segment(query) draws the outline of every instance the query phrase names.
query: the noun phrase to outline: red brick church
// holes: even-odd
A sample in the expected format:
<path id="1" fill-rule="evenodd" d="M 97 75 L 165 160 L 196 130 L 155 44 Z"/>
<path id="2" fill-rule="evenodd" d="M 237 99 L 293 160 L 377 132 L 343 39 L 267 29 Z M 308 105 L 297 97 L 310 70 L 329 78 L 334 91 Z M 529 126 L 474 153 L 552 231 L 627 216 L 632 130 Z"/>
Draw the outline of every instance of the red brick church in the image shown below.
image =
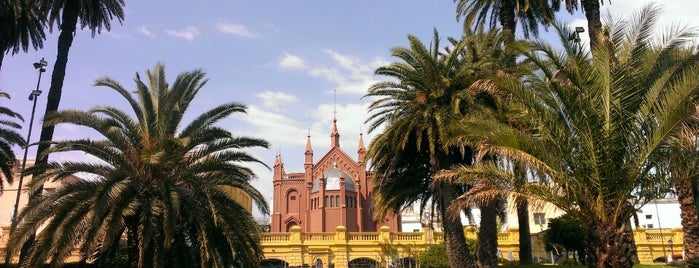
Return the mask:
<path id="1" fill-rule="evenodd" d="M 338 225 L 343 225 L 351 232 L 370 232 L 377 231 L 380 226 L 387 226 L 393 231 L 400 231 L 400 215 L 381 221 L 374 220 L 372 205 L 371 180 L 372 173 L 368 171 L 364 160 L 366 151 L 361 133 L 359 140 L 356 161 L 340 148 L 340 136 L 337 130 L 336 120 L 333 120 L 332 132 L 330 136 L 330 149 L 315 164 L 310 135 L 308 135 L 305 152 L 304 172 L 295 173 L 286 173 L 281 156 L 276 157 L 273 169 L 274 197 L 271 224 L 271 232 L 288 232 L 292 226 L 299 225 L 304 232 L 333 232 Z"/>

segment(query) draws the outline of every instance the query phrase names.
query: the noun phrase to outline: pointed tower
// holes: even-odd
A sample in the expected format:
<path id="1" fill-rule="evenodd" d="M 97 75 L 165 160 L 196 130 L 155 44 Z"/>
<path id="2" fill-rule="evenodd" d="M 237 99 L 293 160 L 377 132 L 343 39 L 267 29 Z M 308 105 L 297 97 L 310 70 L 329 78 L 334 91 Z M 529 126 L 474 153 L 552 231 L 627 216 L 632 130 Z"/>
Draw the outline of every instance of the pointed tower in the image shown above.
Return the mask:
<path id="1" fill-rule="evenodd" d="M 337 129 L 337 125 L 336 124 L 337 121 L 334 117 L 333 122 L 333 124 L 331 136 L 331 148 L 338 147 L 339 149 L 340 145 L 340 139 L 339 141 L 340 136 Z"/>
<path id="2" fill-rule="evenodd" d="M 304 168 L 304 180 L 307 184 L 307 188 L 311 189 L 309 188 L 312 186 L 313 180 L 312 171 L 313 173 L 313 152 L 311 142 L 310 129 L 307 137 L 307 141 L 305 150 L 304 155 L 305 155 Z"/>
<path id="3" fill-rule="evenodd" d="M 307 166 L 312 166 L 313 162 L 313 152 L 311 142 L 310 130 L 309 133 L 307 137 L 307 141 L 304 156 L 305 154 L 305 160 L 304 165 Z"/>
<path id="4" fill-rule="evenodd" d="M 275 158 L 275 162 L 273 168 L 274 181 L 275 180 L 281 180 L 284 173 L 284 165 L 280 154 L 278 154 Z"/>
<path id="5" fill-rule="evenodd" d="M 357 155 L 358 153 L 358 160 L 357 160 L 360 165 L 365 166 L 365 159 L 366 149 L 364 145 L 363 137 L 363 133 L 360 132 L 360 134 L 358 148 Z"/>

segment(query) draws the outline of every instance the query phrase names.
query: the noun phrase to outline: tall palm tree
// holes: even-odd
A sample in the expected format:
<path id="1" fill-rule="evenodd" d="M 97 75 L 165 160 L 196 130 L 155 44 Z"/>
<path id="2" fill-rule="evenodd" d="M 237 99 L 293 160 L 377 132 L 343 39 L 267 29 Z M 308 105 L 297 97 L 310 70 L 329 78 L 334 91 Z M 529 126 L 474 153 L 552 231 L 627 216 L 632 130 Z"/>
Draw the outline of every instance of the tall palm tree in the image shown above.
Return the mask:
<path id="1" fill-rule="evenodd" d="M 53 69 L 51 79 L 51 83 L 48 94 L 45 115 L 49 115 L 56 112 L 59 106 L 68 58 L 69 52 L 79 23 L 81 28 L 86 28 L 90 29 L 93 37 L 100 32 L 104 27 L 108 32 L 111 28 L 111 21 L 114 17 L 121 23 L 124 18 L 124 0 L 37 0 L 37 4 L 42 16 L 46 17 L 51 28 L 55 26 L 60 29 L 60 34 L 58 39 L 57 56 Z M 41 156 L 47 155 L 43 152 L 50 146 L 46 142 L 53 139 L 54 126 L 43 126 L 40 136 L 40 143 L 37 150 L 37 158 L 38 163 L 44 163 L 48 160 Z"/>
<path id="2" fill-rule="evenodd" d="M 400 211 L 405 205 L 420 202 L 422 209 L 433 201 L 442 217 L 453 267 L 465 267 L 473 264 L 473 258 L 466 248 L 459 252 L 460 240 L 463 233 L 459 217 L 446 214 L 446 210 L 455 196 L 467 189 L 470 185 L 433 183 L 433 178 L 437 172 L 457 164 L 469 164 L 473 156 L 468 146 L 448 146 L 443 142 L 450 124 L 462 117 L 489 114 L 492 107 L 502 100 L 467 90 L 473 82 L 491 73 L 511 70 L 506 66 L 515 56 L 504 51 L 504 35 L 498 30 L 484 31 L 482 27 L 475 31 L 467 30 L 461 40 L 449 38 L 450 44 L 440 50 L 440 39 L 436 30 L 429 48 L 414 36 L 409 36 L 410 48 L 396 47 L 391 53 L 401 60 L 375 70 L 377 74 L 394 78 L 395 82 L 381 82 L 373 85 L 366 96 L 376 98 L 369 108 L 373 113 L 367 121 L 372 131 L 383 124 L 387 129 L 377 136 L 370 147 L 367 155 L 371 158 L 375 172 L 374 193 L 378 194 L 375 202 L 381 214 Z M 497 236 L 497 230 L 495 225 L 487 225 L 480 231 Z M 496 260 L 496 248 L 491 255 Z M 480 250 L 487 255 L 490 251 Z M 464 256 L 454 256 L 463 252 Z M 487 259 L 480 257 L 479 262 Z"/>
<path id="3" fill-rule="evenodd" d="M 15 119 L 23 121 L 23 117 L 19 114 L 6 107 L 0 106 L 0 116 L 7 117 L 7 119 L 0 119 L 0 171 L 7 183 L 13 183 L 13 168 L 16 163 L 16 157 L 12 148 L 14 146 L 19 145 L 26 146 L 26 143 L 23 137 L 16 131 L 21 129 L 21 125 L 15 122 Z M 0 98 L 5 98 L 9 99 L 11 97 L 5 92 L 0 92 Z M 0 182 L 0 192 L 4 191 L 1 181 Z"/>
<path id="4" fill-rule="evenodd" d="M 371 86 L 365 97 L 376 98 L 369 108 L 371 115 L 367 120 L 370 124 L 369 131 L 373 131 L 383 124 L 387 128 L 373 140 L 367 154 L 375 171 L 374 182 L 375 204 L 378 210 L 379 216 L 388 212 L 399 212 L 406 206 L 418 200 L 424 206 L 430 199 L 436 203 L 440 215 L 446 215 L 445 210 L 457 196 L 458 192 L 455 185 L 449 184 L 432 185 L 432 176 L 437 172 L 458 163 L 468 162 L 469 156 L 462 157 L 457 148 L 444 148 L 441 143 L 444 126 L 448 125 L 456 115 L 453 110 L 457 93 L 468 86 L 469 76 L 459 70 L 459 56 L 464 44 L 458 43 L 447 53 L 440 52 L 440 38 L 436 29 L 430 47 L 426 47 L 417 37 L 409 35 L 410 48 L 398 47 L 392 49 L 392 55 L 401 61 L 377 68 L 376 74 L 393 78 L 398 81 L 389 81 L 379 82 Z M 449 256 L 449 261 L 452 267 L 475 267 L 475 261 L 466 244 L 462 225 L 458 217 L 442 217 L 445 239 Z"/>
<path id="5" fill-rule="evenodd" d="M 111 19 L 116 18 L 120 23 L 124 18 L 124 0 L 37 0 L 36 2 L 41 16 L 47 18 L 48 24 L 52 29 L 56 24 L 60 31 L 57 48 L 57 56 L 53 68 L 44 117 L 57 112 L 61 99 L 69 52 L 79 22 L 81 27 L 90 29 L 93 37 L 103 29 L 111 30 Z M 36 157 L 36 166 L 40 167 L 47 163 L 48 157 L 46 151 L 49 147 L 49 141 L 53 140 L 54 125 L 44 125 L 41 130 Z M 42 188 L 38 188 L 35 192 L 30 193 L 30 202 L 38 197 L 41 193 Z M 19 259 L 24 259 L 26 250 L 34 241 L 30 237 Z M 42 173 L 38 169 L 35 174 Z"/>
<path id="6" fill-rule="evenodd" d="M 697 211 L 697 195 L 699 192 L 699 123 L 699 113 L 697 115 L 681 125 L 677 132 L 673 134 L 667 142 L 667 147 L 658 154 L 658 161 L 661 165 L 658 169 L 667 171 L 674 186 L 681 211 L 681 222 L 683 230 L 683 246 L 686 262 L 689 267 L 695 267 L 699 266 L 699 219 Z"/>
<path id="7" fill-rule="evenodd" d="M 506 49 L 506 43 L 513 44 L 508 33 L 492 28 L 486 32 L 481 25 L 474 31 L 467 29 L 462 40 L 465 44 L 460 57 L 462 71 L 471 74 L 473 80 L 494 75 L 507 73 L 516 76 L 520 76 L 532 69 L 526 64 L 517 64 L 514 59 L 519 55 L 510 49 Z M 489 117 L 496 118 L 505 123 L 512 124 L 512 115 L 516 107 L 509 102 L 509 97 L 501 92 L 495 92 L 481 91 L 472 85 L 464 89 L 458 94 L 457 102 L 469 104 L 459 106 L 458 113 L 466 117 Z M 489 200 L 482 200 L 473 204 L 481 209 L 481 222 L 479 227 L 478 252 L 478 258 L 479 267 L 495 267 L 497 263 L 497 217 L 504 218 L 506 209 L 504 196 L 497 196 Z M 525 263 L 531 260 L 531 242 L 528 225 L 528 209 L 523 213 L 519 213 L 525 222 L 520 224 L 522 234 L 520 246 L 520 261 Z M 451 142 L 449 138 L 443 141 L 447 147 L 470 148 L 470 146 Z M 507 160 L 501 156 L 493 155 L 487 155 L 488 161 L 501 162 Z M 518 199 L 517 208 L 527 208 L 528 204 L 526 199 Z M 469 185 L 473 187 L 480 187 L 477 185 Z"/>
<path id="8" fill-rule="evenodd" d="M 0 69 L 6 53 L 10 53 L 15 54 L 21 51 L 27 52 L 30 46 L 36 49 L 42 48 L 45 37 L 44 27 L 45 23 L 44 17 L 39 14 L 37 7 L 32 1 L 16 0 L 0 0 Z"/>
<path id="9" fill-rule="evenodd" d="M 464 30 L 473 27 L 483 27 L 486 23 L 493 27 L 499 23 L 506 37 L 505 43 L 514 43 L 518 21 L 520 23 L 524 37 L 528 38 L 532 35 L 536 37 L 539 33 L 538 29 L 540 25 L 547 27 L 554 21 L 555 13 L 560 7 L 560 2 L 554 0 L 550 6 L 547 0 L 500 0 L 496 1 L 484 0 L 455 0 L 457 4 L 457 20 L 464 18 Z M 529 221 L 529 201 L 524 198 L 515 199 L 518 219 L 520 264 L 532 264 L 532 248 Z M 496 211 L 487 211 L 482 215 L 482 219 L 492 222 L 496 221 Z M 525 173 L 520 173 L 521 180 L 516 183 L 523 186 L 526 182 Z M 507 67 L 513 67 L 516 63 L 513 58 Z M 492 205 L 480 209 L 492 210 L 496 209 Z M 518 167 L 517 170 L 526 170 L 526 167 Z"/>
<path id="10" fill-rule="evenodd" d="M 251 147 L 268 147 L 268 143 L 260 139 L 235 135 L 214 124 L 235 113 L 245 112 L 245 106 L 237 103 L 226 103 L 205 111 L 188 123 L 183 122 L 183 118 L 195 96 L 206 83 L 205 74 L 199 70 L 180 74 L 171 86 L 167 81 L 163 65 L 157 64 L 152 71 L 147 72 L 145 81 L 136 75 L 136 87 L 134 95 L 115 80 L 104 78 L 97 81 L 96 85 L 113 89 L 127 101 L 133 115 L 111 106 L 98 106 L 88 111 L 66 110 L 46 119 L 52 125 L 68 123 L 88 128 L 102 135 L 104 140 L 78 139 L 55 142 L 48 152 L 84 152 L 100 161 L 75 161 L 51 162 L 45 167 L 47 171 L 32 181 L 31 188 L 36 189 L 49 179 L 63 183 L 57 190 L 42 197 L 19 215 L 18 226 L 10 238 L 9 245 L 14 252 L 41 226 L 46 226 L 37 235 L 36 243 L 29 249 L 27 258 L 21 266 L 34 267 L 47 261 L 59 266 L 77 246 L 83 262 L 94 262 L 102 266 L 109 266 L 118 250 L 126 248 L 130 267 L 233 267 L 235 263 L 258 264 L 262 256 L 257 225 L 249 212 L 230 195 L 230 188 L 236 188 L 249 195 L 263 214 L 269 212 L 263 196 L 249 183 L 254 174 L 244 163 L 263 163 L 245 151 Z M 73 174 L 89 174 L 89 179 L 68 180 Z M 123 236 L 126 240 L 125 246 L 119 243 Z"/>
<path id="11" fill-rule="evenodd" d="M 535 171 L 542 183 L 529 185 L 521 189 L 503 187 L 513 178 L 512 172 L 487 163 L 473 167 L 465 166 L 458 168 L 455 174 L 469 183 L 477 181 L 491 185 L 468 193 L 474 195 L 504 190 L 514 194 L 542 199 L 555 205 L 582 222 L 586 233 L 587 262 L 598 267 L 631 267 L 633 251 L 627 229 L 635 209 L 656 196 L 659 177 L 653 170 L 652 156 L 680 123 L 694 113 L 699 85 L 697 54 L 678 53 L 696 33 L 681 32 L 669 34 L 667 40 L 658 41 L 652 40 L 652 31 L 658 10 L 648 5 L 635 18 L 632 24 L 622 23 L 610 25 L 610 46 L 599 47 L 594 58 L 567 42 L 568 30 L 557 27 L 564 51 L 560 53 L 541 41 L 521 49 L 539 69 L 524 80 L 517 77 L 500 77 L 483 82 L 479 85 L 507 91 L 527 108 L 527 120 L 534 127 L 527 131 L 519 130 L 493 120 L 475 119 L 460 122 L 461 137 L 466 143 L 474 145 L 479 153 L 496 153 L 525 164 Z"/>

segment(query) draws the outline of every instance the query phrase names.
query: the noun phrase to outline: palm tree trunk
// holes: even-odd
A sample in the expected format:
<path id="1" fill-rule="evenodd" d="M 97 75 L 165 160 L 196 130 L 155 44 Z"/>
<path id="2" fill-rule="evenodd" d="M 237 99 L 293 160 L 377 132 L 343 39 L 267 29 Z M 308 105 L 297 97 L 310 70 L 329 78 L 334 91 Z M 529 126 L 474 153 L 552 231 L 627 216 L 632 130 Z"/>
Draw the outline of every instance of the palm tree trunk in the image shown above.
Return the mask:
<path id="1" fill-rule="evenodd" d="M 607 268 L 630 268 L 634 265 L 632 255 L 636 253 L 633 251 L 632 244 L 627 242 L 633 240 L 633 234 L 627 231 L 627 222 L 616 224 L 609 222 L 601 222 L 594 225 L 592 230 L 586 232 L 586 242 L 587 262 L 590 267 Z"/>
<path id="2" fill-rule="evenodd" d="M 519 198 L 516 205 L 518 221 L 519 231 L 519 250 L 520 264 L 532 264 L 532 249 L 529 219 L 528 200 L 524 198 Z"/>
<path id="3" fill-rule="evenodd" d="M 514 1 L 516 0 L 504 0 L 501 7 L 499 11 L 500 21 L 502 28 L 506 33 L 507 38 L 505 39 L 506 44 L 512 43 L 515 39 L 516 24 L 515 15 L 515 9 L 516 7 Z"/>
<path id="4" fill-rule="evenodd" d="M 62 13 L 61 32 L 58 39 L 57 56 L 52 72 L 51 83 L 47 99 L 47 105 L 44 117 L 49 114 L 55 113 L 58 109 L 62 93 L 62 90 L 68 58 L 69 51 L 73 41 L 73 35 L 75 32 L 79 14 L 79 1 L 67 1 Z M 42 157 L 44 153 L 49 147 L 48 141 L 52 141 L 54 130 L 54 126 L 43 126 L 40 136 L 40 143 L 37 148 L 36 161 L 35 166 L 42 166 L 48 162 L 48 156 Z M 23 244 L 20 256 L 20 262 L 26 259 L 29 250 L 34 242 L 34 236 L 32 236 Z M 31 203 L 41 196 L 44 187 L 40 187 L 36 191 L 30 194 L 29 201 Z M 43 173 L 39 169 L 36 173 Z"/>
<path id="5" fill-rule="evenodd" d="M 532 264 L 532 251 L 531 234 L 529 218 L 529 204 L 527 198 L 519 198 L 515 199 L 518 220 L 519 246 L 520 254 L 519 252 L 520 264 Z M 518 179 L 515 182 L 515 187 L 519 189 L 525 187 L 527 180 L 527 175 L 526 168 L 520 163 L 515 163 L 514 167 L 514 171 Z"/>
<path id="6" fill-rule="evenodd" d="M 484 268 L 497 267 L 497 211 L 499 202 L 493 201 L 481 205 L 480 209 L 481 213 L 481 219 L 478 238 L 478 249 L 477 253 L 478 257 L 478 267 Z"/>
<path id="7" fill-rule="evenodd" d="M 683 230 L 683 238 L 685 254 L 687 265 L 687 267 L 699 267 L 699 222 L 695 205 L 695 200 L 691 182 L 687 179 L 682 179 L 677 182 L 675 186 L 677 194 L 677 198 L 681 209 L 681 222 Z"/>
<path id="8" fill-rule="evenodd" d="M 2 67 L 2 63 L 4 59 L 5 54 L 5 50 L 3 49 L 4 50 L 0 50 L 1 51 L 3 52 L 1 53 L 0 54 L 0 71 Z"/>
<path id="9" fill-rule="evenodd" d="M 599 0 L 582 0 L 581 2 L 586 18 L 588 22 L 588 32 L 590 39 L 590 48 L 594 51 L 601 39 L 602 29 L 602 25 L 600 17 L 600 4 Z"/>
<path id="10" fill-rule="evenodd" d="M 446 209 L 457 196 L 456 188 L 452 185 L 441 184 L 439 189 L 441 193 L 439 209 L 443 219 L 444 238 L 447 249 L 449 262 L 451 267 L 463 267 L 465 268 L 476 267 L 476 264 L 467 246 L 463 228 L 459 216 L 455 217 L 448 215 Z"/>
<path id="11" fill-rule="evenodd" d="M 137 224 L 129 224 L 127 228 L 127 249 L 128 261 L 129 267 L 138 268 L 139 262 L 139 244 L 137 228 Z"/>

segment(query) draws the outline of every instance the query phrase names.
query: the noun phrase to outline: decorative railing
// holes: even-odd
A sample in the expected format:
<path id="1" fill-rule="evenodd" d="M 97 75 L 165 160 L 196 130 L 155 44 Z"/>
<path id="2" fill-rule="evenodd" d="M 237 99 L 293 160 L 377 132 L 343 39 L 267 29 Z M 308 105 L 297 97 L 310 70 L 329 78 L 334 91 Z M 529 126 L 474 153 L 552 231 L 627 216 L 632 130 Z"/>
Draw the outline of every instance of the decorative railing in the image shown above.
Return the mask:
<path id="1" fill-rule="evenodd" d="M 349 241 L 378 241 L 379 234 L 378 233 L 360 232 L 349 232 L 347 237 Z"/>
<path id="2" fill-rule="evenodd" d="M 390 235 L 392 241 L 423 241 L 423 233 L 419 232 L 400 232 L 396 233 L 391 233 L 391 237 Z"/>
<path id="3" fill-rule="evenodd" d="M 320 232 L 315 232 L 313 233 L 303 233 L 302 238 L 302 240 L 307 241 L 333 241 L 334 239 L 334 233 Z"/>
<path id="4" fill-rule="evenodd" d="M 266 233 L 262 235 L 261 239 L 262 243 L 281 242 L 288 242 L 290 237 L 290 233 Z"/>

